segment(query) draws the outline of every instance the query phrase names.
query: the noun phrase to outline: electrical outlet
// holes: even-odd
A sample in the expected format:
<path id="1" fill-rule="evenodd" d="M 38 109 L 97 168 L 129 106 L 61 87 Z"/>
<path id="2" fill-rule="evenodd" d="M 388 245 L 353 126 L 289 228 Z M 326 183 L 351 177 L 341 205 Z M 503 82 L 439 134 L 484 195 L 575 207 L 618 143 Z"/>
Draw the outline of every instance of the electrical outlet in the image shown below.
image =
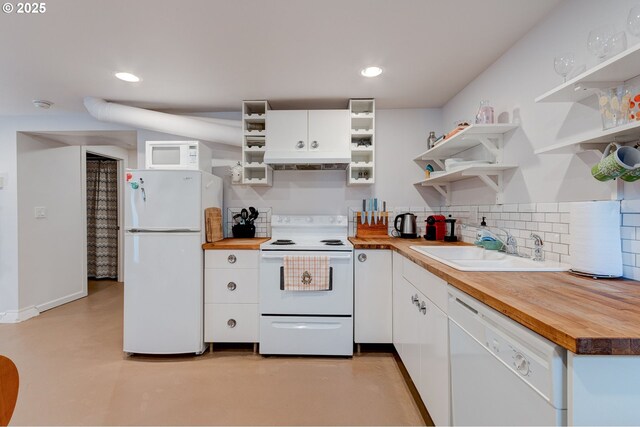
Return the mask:
<path id="1" fill-rule="evenodd" d="M 40 219 L 46 218 L 46 208 L 44 207 L 35 207 L 34 210 L 35 218 Z"/>

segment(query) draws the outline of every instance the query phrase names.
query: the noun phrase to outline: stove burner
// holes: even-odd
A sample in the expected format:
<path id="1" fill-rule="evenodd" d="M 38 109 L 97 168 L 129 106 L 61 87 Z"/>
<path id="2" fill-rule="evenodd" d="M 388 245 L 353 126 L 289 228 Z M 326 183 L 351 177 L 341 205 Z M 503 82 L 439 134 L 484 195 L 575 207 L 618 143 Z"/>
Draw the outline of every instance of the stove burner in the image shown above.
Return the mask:
<path id="1" fill-rule="evenodd" d="M 293 240 L 285 239 L 279 239 L 271 243 L 271 245 L 295 245 L 295 242 L 291 241 Z"/>
<path id="2" fill-rule="evenodd" d="M 343 246 L 344 244 L 341 240 L 335 239 L 331 239 L 327 240 L 322 240 L 321 242 L 329 246 Z"/>

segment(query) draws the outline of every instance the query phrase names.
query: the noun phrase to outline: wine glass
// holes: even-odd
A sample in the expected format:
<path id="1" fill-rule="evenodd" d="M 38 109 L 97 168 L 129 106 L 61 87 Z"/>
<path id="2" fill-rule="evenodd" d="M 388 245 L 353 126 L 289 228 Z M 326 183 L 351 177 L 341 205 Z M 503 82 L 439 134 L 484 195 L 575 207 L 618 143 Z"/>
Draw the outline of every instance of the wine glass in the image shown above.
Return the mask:
<path id="1" fill-rule="evenodd" d="M 573 69 L 575 65 L 575 59 L 573 53 L 565 53 L 554 57 L 554 68 L 555 72 L 563 77 L 563 81 L 566 82 L 567 76 Z"/>
<path id="2" fill-rule="evenodd" d="M 604 60 L 609 53 L 612 47 L 609 41 L 616 34 L 614 25 L 609 24 L 598 27 L 589 32 L 587 44 L 589 52 L 596 56 L 600 61 Z"/>
<path id="3" fill-rule="evenodd" d="M 640 37 L 640 5 L 639 5 L 632 8 L 629 13 L 627 20 L 627 28 L 630 33 L 636 37 Z"/>

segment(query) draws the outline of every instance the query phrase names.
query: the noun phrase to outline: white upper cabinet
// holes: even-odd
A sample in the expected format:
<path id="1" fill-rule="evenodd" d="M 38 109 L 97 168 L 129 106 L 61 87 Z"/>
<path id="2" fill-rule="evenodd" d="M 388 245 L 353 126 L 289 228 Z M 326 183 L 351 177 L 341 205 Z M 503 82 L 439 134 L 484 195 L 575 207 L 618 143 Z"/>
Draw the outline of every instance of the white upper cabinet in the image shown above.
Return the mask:
<path id="1" fill-rule="evenodd" d="M 348 110 L 308 110 L 308 143 L 310 151 L 336 152 L 343 151 L 347 157 L 350 153 L 349 149 L 350 137 L 350 115 Z"/>
<path id="2" fill-rule="evenodd" d="M 308 141 L 308 110 L 269 110 L 267 113 L 267 121 L 269 129 L 269 141 L 268 150 L 279 151 L 307 151 Z"/>
<path id="3" fill-rule="evenodd" d="M 268 151 L 307 152 L 342 152 L 345 157 L 349 156 L 350 126 L 349 110 L 268 110 L 267 115 L 267 120 L 269 131 L 269 140 Z"/>

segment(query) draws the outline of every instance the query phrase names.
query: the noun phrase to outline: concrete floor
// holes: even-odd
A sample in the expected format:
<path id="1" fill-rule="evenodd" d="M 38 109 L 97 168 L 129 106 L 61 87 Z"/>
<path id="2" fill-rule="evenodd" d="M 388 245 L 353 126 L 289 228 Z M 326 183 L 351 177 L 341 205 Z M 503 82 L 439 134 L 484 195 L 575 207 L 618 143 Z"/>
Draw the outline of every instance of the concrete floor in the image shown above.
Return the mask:
<path id="1" fill-rule="evenodd" d="M 90 283 L 89 297 L 58 307 L 20 324 L 0 324 L 0 353 L 13 359 L 20 371 L 20 393 L 11 425 L 425 425 L 392 353 L 364 353 L 351 359 L 286 357 L 263 358 L 247 349 L 223 350 L 197 357 L 125 357 L 122 352 L 123 285 L 111 282 Z"/>

